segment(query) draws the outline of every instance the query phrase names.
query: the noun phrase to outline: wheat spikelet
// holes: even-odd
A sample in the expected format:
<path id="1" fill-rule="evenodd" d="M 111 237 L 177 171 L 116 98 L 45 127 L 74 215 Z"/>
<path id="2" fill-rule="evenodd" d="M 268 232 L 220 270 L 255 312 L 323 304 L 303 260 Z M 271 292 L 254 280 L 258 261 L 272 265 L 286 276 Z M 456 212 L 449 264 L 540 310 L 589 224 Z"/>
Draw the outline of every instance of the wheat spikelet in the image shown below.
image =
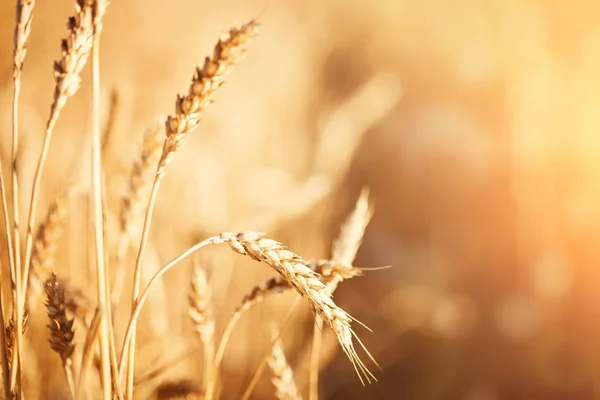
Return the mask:
<path id="1" fill-rule="evenodd" d="M 64 285 L 57 280 L 56 274 L 52 273 L 45 282 L 46 301 L 47 313 L 51 323 L 47 325 L 50 331 L 50 338 L 49 340 L 50 346 L 61 358 L 72 394 L 74 394 L 74 384 L 72 368 L 72 355 L 75 347 L 72 343 L 74 336 L 73 324 L 74 320 L 68 318 L 66 313 L 67 305 Z"/>
<path id="2" fill-rule="evenodd" d="M 18 0 L 16 10 L 16 24 L 14 38 L 13 75 L 14 79 L 18 79 L 23 69 L 23 65 L 27 50 L 26 45 L 31 30 L 32 14 L 35 4 L 35 0 Z"/>
<path id="3" fill-rule="evenodd" d="M 358 268 L 338 265 L 331 260 L 324 259 L 310 260 L 306 265 L 317 274 L 322 282 L 327 285 L 335 279 L 346 280 L 363 274 L 362 270 Z M 237 309 L 238 312 L 246 308 L 251 304 L 260 301 L 265 297 L 281 293 L 293 287 L 287 282 L 283 276 L 278 274 L 265 280 L 251 289 L 242 299 L 241 303 Z"/>
<path id="4" fill-rule="evenodd" d="M 345 353 L 353 364 L 360 379 L 364 384 L 363 377 L 369 383 L 375 378 L 362 361 L 357 354 L 353 342 L 353 337 L 363 346 L 351 327 L 352 317 L 335 304 L 325 284 L 321 282 L 317 274 L 306 266 L 306 262 L 301 257 L 286 249 L 281 243 L 264 237 L 264 233 L 247 231 L 236 234 L 232 233 L 221 233 L 220 238 L 230 245 L 231 249 L 239 254 L 246 255 L 260 262 L 264 262 L 272 267 L 288 281 L 308 303 L 313 312 L 324 320 L 336 336 Z"/>
<path id="5" fill-rule="evenodd" d="M 203 369 L 206 378 L 208 375 L 209 368 L 213 361 L 215 349 L 215 323 L 211 292 L 205 270 L 198 265 L 194 265 L 190 291 L 188 296 L 189 304 L 189 315 L 192 321 L 195 330 L 203 346 L 204 354 L 204 362 Z"/>
<path id="6" fill-rule="evenodd" d="M 156 175 L 163 175 L 166 167 L 171 162 L 175 152 L 182 146 L 188 133 L 195 129 L 200 120 L 202 110 L 212 103 L 215 92 L 223 85 L 226 74 L 231 71 L 245 53 L 247 43 L 255 34 L 259 25 L 253 20 L 241 26 L 232 28 L 227 34 L 222 36 L 214 48 L 212 57 L 206 57 L 205 62 L 202 68 L 197 67 L 192 79 L 187 95 L 178 97 L 176 103 L 175 114 L 169 116 L 166 122 L 166 137 L 159 166 Z"/>
<path id="7" fill-rule="evenodd" d="M 54 66 L 55 88 L 53 102 L 51 108 L 51 115 L 63 108 L 67 98 L 76 93 L 80 86 L 81 80 L 80 75 L 83 68 L 87 62 L 92 46 L 94 30 L 93 23 L 94 14 L 93 5 L 93 1 L 87 0 L 77 0 L 75 3 L 75 16 L 69 18 L 67 26 L 68 28 L 68 35 L 61 43 L 61 56 L 60 60 L 55 62 Z"/>
<path id="8" fill-rule="evenodd" d="M 268 364 L 273 374 L 272 381 L 276 390 L 275 395 L 278 400 L 301 400 L 302 398 L 295 383 L 293 371 L 286 359 L 281 339 L 276 339 L 273 345 L 268 360 Z M 276 331 L 273 335 L 275 339 L 277 336 Z"/>

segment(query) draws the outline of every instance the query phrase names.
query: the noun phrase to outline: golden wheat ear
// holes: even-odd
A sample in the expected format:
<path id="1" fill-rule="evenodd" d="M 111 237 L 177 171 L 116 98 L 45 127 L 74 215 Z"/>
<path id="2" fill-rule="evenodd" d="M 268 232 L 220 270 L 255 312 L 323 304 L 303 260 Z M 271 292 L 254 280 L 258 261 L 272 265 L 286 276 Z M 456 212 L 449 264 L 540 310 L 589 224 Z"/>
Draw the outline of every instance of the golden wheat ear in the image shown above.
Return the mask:
<path id="1" fill-rule="evenodd" d="M 322 319 L 335 334 L 342 348 L 352 363 L 362 383 L 376 380 L 374 376 L 368 369 L 357 354 L 353 342 L 353 338 L 358 338 L 351 327 L 352 317 L 342 309 L 336 305 L 326 285 L 322 283 L 317 274 L 309 268 L 301 257 L 285 248 L 281 243 L 264 237 L 264 233 L 249 231 L 236 234 L 230 233 L 221 233 L 220 238 L 230 245 L 231 249 L 240 254 L 248 256 L 255 260 L 269 265 L 285 278 L 288 282 L 302 297 L 306 299 L 312 311 Z"/>

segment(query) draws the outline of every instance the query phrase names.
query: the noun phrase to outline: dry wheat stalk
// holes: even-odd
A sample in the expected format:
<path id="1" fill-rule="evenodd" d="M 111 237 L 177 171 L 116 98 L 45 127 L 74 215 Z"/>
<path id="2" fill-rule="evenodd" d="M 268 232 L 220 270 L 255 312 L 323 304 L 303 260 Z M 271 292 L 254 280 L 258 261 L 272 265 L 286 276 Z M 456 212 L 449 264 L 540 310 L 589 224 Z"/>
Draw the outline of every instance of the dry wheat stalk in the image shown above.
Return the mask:
<path id="1" fill-rule="evenodd" d="M 308 302 L 311 309 L 319 316 L 325 320 L 336 336 L 346 354 L 352 363 L 362 383 L 365 379 L 369 382 L 375 378 L 357 354 L 352 340 L 355 338 L 371 359 L 373 359 L 351 327 L 353 318 L 335 304 L 325 286 L 314 272 L 307 267 L 301 257 L 288 250 L 280 243 L 264 237 L 264 233 L 249 231 L 238 233 L 238 234 L 227 232 L 206 239 L 194 245 L 173 259 L 154 274 L 147 284 L 143 291 L 137 299 L 125 332 L 119 364 L 119 380 L 123 376 L 129 355 L 125 355 L 127 349 L 132 349 L 135 326 L 145 302 L 153 285 L 167 272 L 184 259 L 202 248 L 207 246 L 227 243 L 237 253 L 248 256 L 259 262 L 264 262 L 272 267 L 279 273 L 285 276 L 292 285 Z M 211 398 L 211 393 L 207 390 L 207 398 Z"/>
<path id="2" fill-rule="evenodd" d="M 302 398 L 296 385 L 292 368 L 288 363 L 284 353 L 283 344 L 280 338 L 277 337 L 277 332 L 274 332 L 273 337 L 277 338 L 272 347 L 270 355 L 268 360 L 268 364 L 273 374 L 272 381 L 275 387 L 276 391 L 275 395 L 278 400 L 301 400 Z"/>
<path id="3" fill-rule="evenodd" d="M 50 109 L 50 116 L 47 123 L 41 151 L 34 175 L 28 214 L 22 280 L 19 272 L 17 276 L 18 280 L 17 309 L 17 324 L 22 323 L 22 310 L 26 295 L 32 252 L 34 223 L 41 180 L 53 131 L 61 111 L 69 97 L 75 94 L 79 88 L 81 79 L 80 74 L 88 58 L 92 45 L 94 33 L 94 20 L 100 15 L 94 1 L 88 0 L 77 0 L 75 4 L 75 16 L 70 18 L 67 25 L 68 31 L 67 38 L 61 42 L 61 59 L 54 64 L 54 72 L 55 86 L 52 103 Z M 12 371 L 11 376 L 11 388 L 16 381 L 16 371 Z M 16 344 L 19 345 L 19 332 L 17 332 Z"/>
<path id="4" fill-rule="evenodd" d="M 245 47 L 250 38 L 256 33 L 258 25 L 254 20 L 244 25 L 230 29 L 229 33 L 221 37 L 214 49 L 212 57 L 206 57 L 203 68 L 196 68 L 187 96 L 178 96 L 175 109 L 175 114 L 169 116 L 165 124 L 166 137 L 149 198 L 133 274 L 131 333 L 131 341 L 124 350 L 128 353 L 127 368 L 127 380 L 126 385 L 127 393 L 132 397 L 135 359 L 136 320 L 133 316 L 134 311 L 138 304 L 141 275 L 141 267 L 146 246 L 155 202 L 161 181 L 177 150 L 183 145 L 186 135 L 198 126 L 200 119 L 201 111 L 212 102 L 212 98 L 217 89 L 222 86 L 226 73 L 232 70 L 235 65 L 241 58 L 245 52 Z"/>
<path id="5" fill-rule="evenodd" d="M 188 296 L 189 304 L 189 315 L 192 321 L 195 330 L 203 346 L 204 356 L 203 368 L 205 380 L 208 376 L 208 372 L 213 361 L 215 350 L 215 328 L 214 311 L 212 301 L 212 296 L 205 270 L 196 264 L 193 269 L 190 292 Z"/>
<path id="6" fill-rule="evenodd" d="M 12 134 L 11 159 L 12 194 L 13 230 L 13 241 L 14 247 L 9 244 L 9 251 L 14 255 L 10 257 L 11 277 L 13 288 L 13 317 L 19 325 L 23 323 L 24 304 L 24 296 L 21 292 L 22 281 L 20 237 L 18 167 L 17 161 L 19 130 L 19 100 L 21 88 L 21 75 L 27 51 L 26 45 L 30 34 L 33 11 L 36 2 L 32 0 L 17 0 L 16 11 L 16 23 L 14 33 L 13 68 Z M 2 364 L 5 380 L 5 394 L 10 390 L 19 397 L 20 387 L 15 387 L 15 384 L 21 385 L 21 348 L 22 333 L 18 329 L 13 342 L 13 350 L 10 361 L 2 354 Z M 11 371 L 10 382 L 7 381 L 7 372 L 6 367 L 9 362 L 16 367 Z M 4 188 L 2 188 L 2 202 L 6 202 Z M 10 236 L 11 232 L 7 230 L 5 235 Z M 9 219 L 5 214 L 7 224 Z M 2 317 L 2 324 L 4 324 L 4 317 Z"/>
<path id="7" fill-rule="evenodd" d="M 96 289 L 100 316 L 99 329 L 99 346 L 101 363 L 100 376 L 102 387 L 103 400 L 110 400 L 114 392 L 120 393 L 119 383 L 116 379 L 116 352 L 112 327 L 109 286 L 108 257 L 106 250 L 106 233 L 105 194 L 103 188 L 103 177 L 101 155 L 100 85 L 100 38 L 103 27 L 102 18 L 108 5 L 107 0 L 87 0 L 91 1 L 93 16 L 92 58 L 91 69 L 92 73 L 91 114 L 91 160 L 92 211 L 94 226 Z"/>
<path id="8" fill-rule="evenodd" d="M 202 110 L 212 103 L 215 92 L 223 85 L 226 74 L 232 70 L 245 53 L 247 42 L 256 34 L 258 27 L 257 22 L 251 21 L 241 26 L 230 29 L 229 33 L 221 37 L 214 49 L 212 57 L 206 57 L 205 62 L 202 68 L 196 68 L 187 95 L 178 97 L 176 103 L 175 114 L 169 116 L 165 124 L 167 137 L 165 141 L 159 166 L 157 171 L 157 175 L 163 175 L 166 167 L 171 162 L 175 152 L 183 145 L 187 134 L 197 127 L 200 120 Z"/>
<path id="9" fill-rule="evenodd" d="M 72 368 L 72 355 L 75 347 L 72 343 L 74 336 L 73 324 L 74 320 L 68 318 L 66 312 L 67 306 L 65 293 L 65 289 L 62 283 L 58 281 L 56 275 L 52 272 L 45 283 L 45 288 L 47 300 L 46 304 L 48 316 L 51 322 L 48 326 L 50 333 L 50 338 L 49 340 L 50 346 L 61 358 L 72 394 L 74 395 L 74 384 Z"/>

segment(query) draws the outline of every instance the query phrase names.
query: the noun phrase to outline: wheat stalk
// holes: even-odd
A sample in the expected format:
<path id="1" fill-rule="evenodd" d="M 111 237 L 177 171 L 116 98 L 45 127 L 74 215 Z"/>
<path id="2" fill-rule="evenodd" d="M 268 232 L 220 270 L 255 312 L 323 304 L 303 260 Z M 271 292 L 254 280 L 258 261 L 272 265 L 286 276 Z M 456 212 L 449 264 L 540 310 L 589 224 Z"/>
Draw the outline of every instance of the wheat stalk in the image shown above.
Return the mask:
<path id="1" fill-rule="evenodd" d="M 47 122 L 42 147 L 33 180 L 27 223 L 23 269 L 23 278 L 18 270 L 16 276 L 18 289 L 17 302 L 17 324 L 22 323 L 22 305 L 25 300 L 32 251 L 34 223 L 41 180 L 53 131 L 61 111 L 69 97 L 73 96 L 80 87 L 80 74 L 87 61 L 92 45 L 94 33 L 94 20 L 99 14 L 95 8 L 95 3 L 89 0 L 77 0 L 75 4 L 75 16 L 68 19 L 68 37 L 61 42 L 61 57 L 54 65 L 54 72 L 55 86 L 52 103 L 50 109 L 50 116 Z M 15 370 L 11 374 L 11 388 L 16 380 L 17 374 Z M 17 330 L 16 346 L 19 347 L 20 334 Z"/>
<path id="2" fill-rule="evenodd" d="M 335 304 L 326 286 L 311 269 L 306 266 L 306 261 L 294 253 L 288 250 L 280 243 L 264 237 L 264 233 L 249 231 L 236 234 L 228 232 L 207 239 L 194 245 L 172 260 L 155 273 L 139 297 L 126 329 L 122 349 L 130 349 L 135 324 L 150 290 L 155 282 L 174 266 L 196 251 L 206 246 L 227 243 L 233 251 L 239 254 L 248 256 L 257 261 L 265 263 L 273 268 L 287 280 L 308 303 L 313 312 L 324 320 L 336 336 L 345 353 L 353 364 L 359 378 L 363 384 L 365 380 L 370 383 L 375 378 L 362 361 L 355 350 L 353 339 L 357 340 L 371 359 L 373 359 L 351 327 L 352 317 Z M 119 366 L 119 378 L 123 375 L 125 365 L 124 351 L 122 351 Z M 208 391 L 206 396 L 210 398 L 212 394 Z"/>
<path id="3" fill-rule="evenodd" d="M 92 100 L 91 117 L 92 155 L 91 160 L 93 211 L 96 265 L 96 283 L 98 303 L 100 318 L 99 335 L 102 391 L 104 400 L 111 400 L 114 388 L 120 393 L 119 383 L 113 380 L 116 375 L 116 366 L 114 360 L 116 361 L 116 352 L 114 344 L 114 337 L 112 327 L 110 304 L 109 279 L 107 261 L 108 257 L 105 251 L 105 242 L 106 226 L 103 184 L 102 180 L 101 141 L 100 98 L 100 75 L 99 66 L 101 33 L 103 28 L 102 19 L 108 4 L 107 0 L 93 0 L 93 18 L 92 23 L 93 27 L 92 54 Z"/>
<path id="4" fill-rule="evenodd" d="M 276 338 L 271 350 L 270 356 L 268 360 L 268 364 L 273 374 L 272 381 L 276 390 L 275 395 L 278 400 L 300 400 L 302 399 L 295 382 L 292 368 L 288 363 L 284 353 L 283 344 L 280 338 L 277 338 L 277 332 L 275 331 L 272 336 Z"/>
<path id="5" fill-rule="evenodd" d="M 141 276 L 141 267 L 149 232 L 154 206 L 161 181 L 176 152 L 183 144 L 188 133 L 195 129 L 199 123 L 202 110 L 208 106 L 213 100 L 214 93 L 222 86 L 226 73 L 231 71 L 244 54 L 247 42 L 257 31 L 258 25 L 254 20 L 244 25 L 230 29 L 229 33 L 221 37 L 214 49 L 212 57 L 207 57 L 202 68 L 196 68 L 194 75 L 186 96 L 178 96 L 174 114 L 169 116 L 165 124 L 166 137 L 149 198 L 134 270 L 132 297 L 132 314 L 138 302 Z M 133 381 L 135 354 L 135 340 L 136 324 L 133 318 L 132 339 L 128 349 L 124 349 L 128 354 L 126 387 L 127 393 L 131 394 L 133 390 Z"/>
<path id="6" fill-rule="evenodd" d="M 13 227 L 13 239 L 14 247 L 9 247 L 8 251 L 13 253 L 11 260 L 11 273 L 13 284 L 13 316 L 19 324 L 23 323 L 22 299 L 18 299 L 21 295 L 20 288 L 22 277 L 21 267 L 20 234 L 19 220 L 18 175 L 17 163 L 19 128 L 19 100 L 21 89 L 21 75 L 27 51 L 26 45 L 30 34 L 35 0 L 17 0 L 16 13 L 16 22 L 14 34 L 13 67 L 13 90 L 12 113 L 12 135 L 11 158 L 12 193 Z M 21 371 L 20 354 L 22 333 L 18 331 L 16 335 L 14 357 L 12 365 L 14 366 L 11 376 L 10 389 L 14 391 L 21 391 L 13 386 L 20 377 Z M 4 376 L 6 380 L 8 371 L 4 370 Z M 7 230 L 5 235 L 10 236 L 11 232 Z M 5 382 L 5 390 L 9 383 Z M 3 369 L 5 363 L 3 354 Z M 5 201 L 4 192 L 2 200 Z"/>

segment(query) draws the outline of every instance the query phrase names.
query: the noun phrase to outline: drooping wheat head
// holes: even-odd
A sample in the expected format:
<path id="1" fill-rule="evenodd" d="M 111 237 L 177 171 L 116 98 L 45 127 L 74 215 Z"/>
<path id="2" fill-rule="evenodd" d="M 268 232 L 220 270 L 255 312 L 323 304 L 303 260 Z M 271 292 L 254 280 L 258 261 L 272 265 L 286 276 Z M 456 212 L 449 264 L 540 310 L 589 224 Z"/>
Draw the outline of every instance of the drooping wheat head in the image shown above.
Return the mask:
<path id="1" fill-rule="evenodd" d="M 353 341 L 354 337 L 364 349 L 364 347 L 351 327 L 352 317 L 335 304 L 325 284 L 321 282 L 317 274 L 309 268 L 301 257 L 288 250 L 279 242 L 264 237 L 264 233 L 247 231 L 236 234 L 232 233 L 223 233 L 219 236 L 228 243 L 233 251 L 269 265 L 285 278 L 296 290 L 299 294 L 307 300 L 310 307 L 316 315 L 320 316 L 323 320 L 335 334 L 342 348 L 352 363 L 360 379 L 364 383 L 363 378 L 370 383 L 372 379 L 377 380 L 364 364 L 356 352 Z"/>

